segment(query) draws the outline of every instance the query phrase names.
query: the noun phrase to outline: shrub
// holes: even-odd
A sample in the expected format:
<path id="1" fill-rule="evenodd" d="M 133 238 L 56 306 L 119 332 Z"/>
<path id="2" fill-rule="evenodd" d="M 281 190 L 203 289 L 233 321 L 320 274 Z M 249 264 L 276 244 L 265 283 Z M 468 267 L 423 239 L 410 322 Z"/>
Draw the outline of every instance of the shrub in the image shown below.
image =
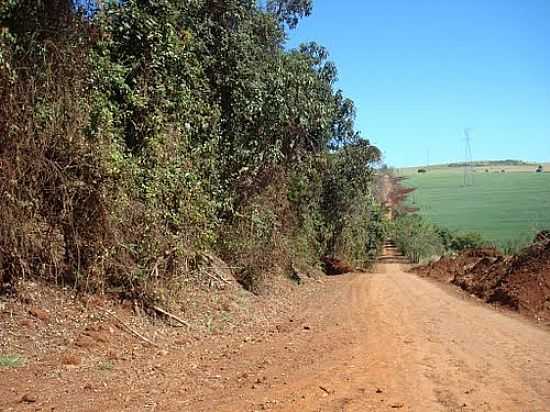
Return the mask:
<path id="1" fill-rule="evenodd" d="M 222 231 L 226 234 L 220 237 L 219 248 L 225 260 L 237 268 L 237 279 L 246 289 L 255 293 L 260 293 L 266 289 L 268 276 L 287 269 L 289 265 L 289 254 L 288 239 L 290 222 L 288 201 L 280 195 L 280 191 L 285 189 L 285 175 L 280 175 L 266 187 L 263 192 L 253 197 L 234 214 L 231 220 L 225 223 Z"/>
<path id="2" fill-rule="evenodd" d="M 402 252 L 406 256 L 414 262 L 418 262 L 436 256 L 441 256 L 446 252 L 444 241 L 440 235 L 437 227 L 426 222 L 421 216 L 414 214 L 405 214 L 397 217 L 391 225 L 389 231 L 397 246 Z"/>
<path id="3" fill-rule="evenodd" d="M 390 235 L 395 241 L 399 249 L 414 262 L 419 262 L 423 260 L 438 256 L 459 252 L 468 249 L 474 249 L 486 246 L 487 244 L 478 233 L 461 233 L 453 232 L 448 229 L 439 227 L 426 221 L 422 216 L 415 214 L 401 214 L 391 223 L 389 231 Z"/>
<path id="4" fill-rule="evenodd" d="M 453 232 L 448 229 L 444 228 L 438 228 L 438 233 L 442 240 L 444 246 L 447 251 L 452 252 L 458 252 L 462 251 L 466 249 L 474 249 L 483 247 L 488 243 L 483 240 L 480 234 L 471 232 L 472 233 L 465 233 Z"/>

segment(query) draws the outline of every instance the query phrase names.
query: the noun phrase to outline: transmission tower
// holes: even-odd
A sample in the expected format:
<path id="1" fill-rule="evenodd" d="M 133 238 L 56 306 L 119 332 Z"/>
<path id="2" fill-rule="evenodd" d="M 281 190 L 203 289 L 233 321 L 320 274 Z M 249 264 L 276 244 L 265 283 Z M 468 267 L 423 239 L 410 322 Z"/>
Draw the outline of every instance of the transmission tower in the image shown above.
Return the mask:
<path id="1" fill-rule="evenodd" d="M 471 143 L 471 129 L 464 129 L 465 141 L 465 151 L 464 174 L 464 186 L 473 186 L 473 171 Z"/>
<path id="2" fill-rule="evenodd" d="M 428 147 L 427 152 L 427 162 L 426 167 L 428 170 L 431 164 L 430 163 L 430 150 Z"/>

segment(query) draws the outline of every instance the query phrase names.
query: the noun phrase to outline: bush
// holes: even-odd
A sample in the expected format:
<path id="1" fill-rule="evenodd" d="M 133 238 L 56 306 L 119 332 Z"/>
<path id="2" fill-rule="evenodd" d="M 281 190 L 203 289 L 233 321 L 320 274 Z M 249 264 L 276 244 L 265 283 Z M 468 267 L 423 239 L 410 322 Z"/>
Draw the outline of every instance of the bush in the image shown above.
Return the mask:
<path id="1" fill-rule="evenodd" d="M 446 250 L 444 242 L 436 226 L 428 223 L 420 216 L 415 214 L 405 214 L 397 217 L 391 225 L 389 231 L 390 235 L 404 255 L 412 261 L 416 263 L 426 259 L 445 254 Z"/>
<path id="2" fill-rule="evenodd" d="M 488 243 L 483 240 L 480 234 L 471 232 L 472 233 L 463 233 L 451 232 L 450 230 L 443 228 L 439 228 L 438 233 L 442 240 L 444 246 L 447 251 L 452 252 L 458 252 L 462 251 L 466 249 L 474 249 L 483 247 Z"/>
<path id="3" fill-rule="evenodd" d="M 398 216 L 390 226 L 389 232 L 392 237 L 401 251 L 414 262 L 418 262 L 435 257 L 458 252 L 468 249 L 474 249 L 483 247 L 487 244 L 478 233 L 461 233 L 453 232 L 448 229 L 439 227 L 428 222 L 420 215 L 412 214 L 403 214 Z"/>
<path id="4" fill-rule="evenodd" d="M 233 215 L 232 219 L 223 225 L 224 236 L 220 236 L 218 248 L 221 252 L 224 259 L 237 268 L 237 279 L 246 289 L 255 293 L 261 293 L 266 287 L 269 276 L 288 269 L 290 261 L 288 239 L 291 226 L 289 204 L 285 197 L 280 196 L 280 191 L 284 191 L 286 184 L 286 176 L 282 173 L 272 178 L 274 179 L 263 191 L 252 198 L 239 210 Z"/>
<path id="5" fill-rule="evenodd" d="M 86 92 L 91 68 L 87 64 L 88 38 L 79 34 L 87 32 L 79 20 L 71 17 L 67 9 L 43 9 L 44 5 L 31 6 L 29 2 L 17 8 L 17 2 L 9 2 L 0 12 L 0 22 L 7 23 L 11 31 L 1 30 L 0 39 L 0 190 L 0 270 L 4 283 L 30 276 L 39 276 L 51 281 L 80 286 L 87 282 L 102 265 L 113 238 L 110 228 L 109 199 L 110 172 L 106 163 L 106 144 L 100 140 L 89 140 L 85 130 L 89 120 L 90 104 Z M 42 26 L 43 22 L 37 18 L 37 12 L 52 13 L 56 16 L 48 25 L 55 25 L 58 31 Z"/>

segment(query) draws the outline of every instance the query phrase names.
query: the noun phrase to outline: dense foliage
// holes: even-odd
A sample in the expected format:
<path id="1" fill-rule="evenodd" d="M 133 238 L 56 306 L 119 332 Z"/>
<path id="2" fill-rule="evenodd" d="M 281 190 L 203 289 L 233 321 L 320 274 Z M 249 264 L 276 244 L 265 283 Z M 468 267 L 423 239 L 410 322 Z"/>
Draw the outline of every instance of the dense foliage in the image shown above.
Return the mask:
<path id="1" fill-rule="evenodd" d="M 314 42 L 289 51 L 284 48 L 288 30 L 294 29 L 302 17 L 311 14 L 311 0 L 135 0 L 97 2 L 84 9 L 69 0 L 7 0 L 0 5 L 0 263 L 1 280 L 5 285 L 20 277 L 35 276 L 92 291 L 118 286 L 126 290 L 152 290 L 196 275 L 199 254 L 213 251 L 240 269 L 241 282 L 251 289 L 259 288 L 273 268 L 285 270 L 296 261 L 315 264 L 322 254 L 338 255 L 357 264 L 369 264 L 382 238 L 382 213 L 373 196 L 373 166 L 381 154 L 354 130 L 354 105 L 335 88 L 337 72 L 325 49 Z"/>
<path id="2" fill-rule="evenodd" d="M 479 248 L 487 244 L 478 233 L 466 233 L 454 232 L 430 223 L 420 215 L 414 214 L 399 214 L 390 225 L 388 231 L 400 250 L 415 263 L 428 259 L 458 252 L 468 249 Z"/>

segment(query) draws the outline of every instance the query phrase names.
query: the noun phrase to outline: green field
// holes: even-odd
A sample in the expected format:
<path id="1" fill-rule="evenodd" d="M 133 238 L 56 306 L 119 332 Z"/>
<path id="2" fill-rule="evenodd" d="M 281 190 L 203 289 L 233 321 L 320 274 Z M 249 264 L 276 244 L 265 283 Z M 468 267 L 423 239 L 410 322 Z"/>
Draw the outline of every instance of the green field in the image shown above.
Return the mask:
<path id="1" fill-rule="evenodd" d="M 420 213 L 434 223 L 447 228 L 467 232 L 471 231 L 480 233 L 484 239 L 502 246 L 529 242 L 536 232 L 544 228 L 550 228 L 550 173 L 538 173 L 506 169 L 506 173 L 487 172 L 483 169 L 477 169 L 473 174 L 473 186 L 464 187 L 463 169 L 439 167 L 431 169 L 425 174 L 417 174 L 415 169 L 401 170 L 401 175 L 409 177 L 403 182 L 407 186 L 418 188 L 410 196 L 409 203 L 418 208 Z"/>

